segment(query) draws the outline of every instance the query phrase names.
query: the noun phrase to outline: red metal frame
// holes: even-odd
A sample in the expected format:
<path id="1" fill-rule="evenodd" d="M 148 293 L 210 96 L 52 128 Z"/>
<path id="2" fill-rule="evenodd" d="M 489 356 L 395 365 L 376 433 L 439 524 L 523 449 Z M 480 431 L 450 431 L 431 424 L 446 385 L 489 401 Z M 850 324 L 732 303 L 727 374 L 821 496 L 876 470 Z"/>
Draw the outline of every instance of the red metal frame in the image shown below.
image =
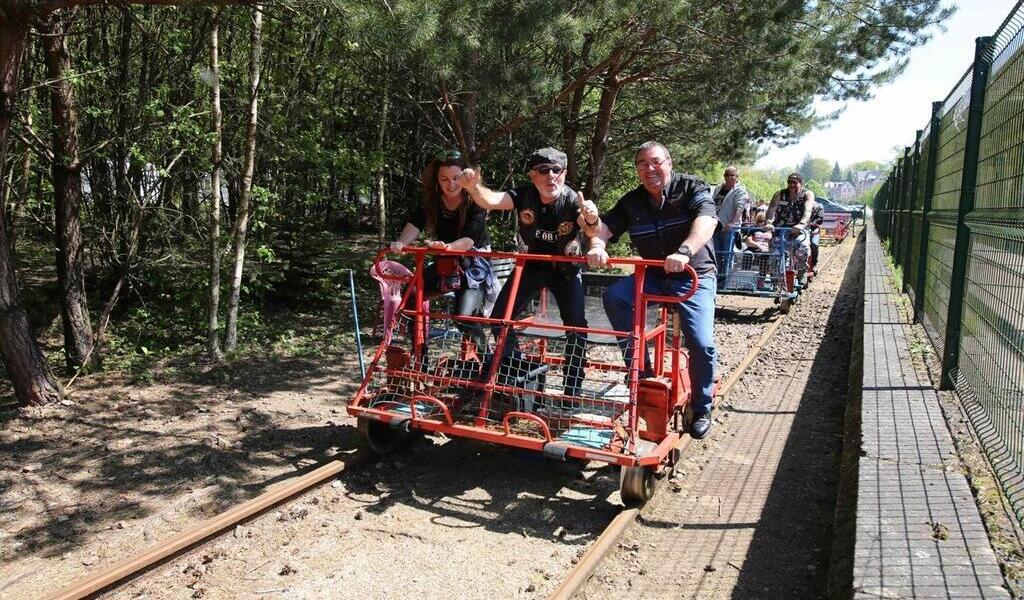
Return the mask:
<path id="1" fill-rule="evenodd" d="M 634 267 L 634 318 L 631 332 L 544 323 L 542 328 L 567 332 L 574 331 L 602 335 L 628 335 L 634 348 L 631 365 L 589 364 L 590 369 L 629 372 L 628 426 L 624 433 L 616 422 L 596 422 L 574 417 L 569 421 L 591 427 L 612 429 L 625 435 L 621 448 L 599 449 L 568 444 L 564 449 L 565 456 L 585 460 L 597 460 L 624 466 L 655 466 L 662 463 L 680 438 L 680 433 L 669 428 L 669 421 L 679 422 L 678 415 L 689 405 L 690 391 L 686 350 L 680 347 L 680 336 L 676 333 L 673 346 L 666 349 L 668 305 L 683 302 L 696 292 L 700 279 L 689 264 L 685 269 L 693 283 L 683 296 L 666 296 L 643 293 L 643 286 L 647 268 L 662 266 L 663 262 L 636 258 L 612 258 L 610 264 Z M 505 412 L 499 430 L 488 426 L 486 418 L 495 393 L 514 394 L 521 389 L 497 383 L 500 360 L 492 360 L 484 381 L 471 381 L 419 371 L 413 366 L 381 366 L 380 362 L 388 347 L 382 343 L 372 358 L 365 378 L 347 410 L 353 416 L 388 422 L 408 421 L 411 428 L 537 451 L 556 440 L 547 422 L 536 414 L 519 411 Z M 414 256 L 415 265 L 413 278 L 395 277 L 381 271 L 378 264 L 390 253 L 385 247 L 375 258 L 375 267 L 380 277 L 410 284 L 403 295 L 402 306 L 422 307 L 424 298 L 423 281 L 424 260 L 427 254 L 514 259 L 516 263 L 511 275 L 511 293 L 503 315 L 499 317 L 459 317 L 460 321 L 503 326 L 495 345 L 494 356 L 501 356 L 509 328 L 535 324 L 531 318 L 517 320 L 512 318 L 513 301 L 518 292 L 523 270 L 530 261 L 555 262 L 585 262 L 584 258 L 576 257 L 493 252 L 489 253 L 441 251 L 420 247 L 406 247 L 402 252 Z M 456 381 L 463 387 L 483 390 L 481 405 L 472 425 L 456 422 L 445 402 L 427 394 L 415 393 L 408 403 L 408 414 L 362 405 L 370 399 L 367 392 L 374 375 L 382 372 L 408 380 L 442 385 Z M 413 349 L 407 360 L 413 365 L 421 364 L 430 319 L 447 315 L 420 309 L 403 309 L 401 313 L 414 318 Z M 655 377 L 667 377 L 669 381 L 660 388 L 646 384 L 641 398 L 639 375 L 644 369 L 645 352 L 640 350 L 649 341 L 655 346 L 654 371 Z M 645 331 L 647 303 L 659 303 L 660 323 L 650 331 Z M 511 424 L 516 421 L 536 425 L 540 437 L 511 432 Z M 639 431 L 640 412 L 663 427 L 661 431 Z M 652 453 L 639 456 L 636 444 L 641 438 L 658 444 Z M 664 373 L 665 352 L 671 352 L 671 373 Z M 545 356 L 544 363 L 555 365 L 563 363 L 562 358 Z M 424 414 L 416 405 L 429 405 L 437 410 Z M 539 341 L 541 352 L 546 354 L 546 341 Z M 557 394 L 543 392 L 536 395 L 558 398 Z M 601 400 L 587 400 L 600 405 Z"/>

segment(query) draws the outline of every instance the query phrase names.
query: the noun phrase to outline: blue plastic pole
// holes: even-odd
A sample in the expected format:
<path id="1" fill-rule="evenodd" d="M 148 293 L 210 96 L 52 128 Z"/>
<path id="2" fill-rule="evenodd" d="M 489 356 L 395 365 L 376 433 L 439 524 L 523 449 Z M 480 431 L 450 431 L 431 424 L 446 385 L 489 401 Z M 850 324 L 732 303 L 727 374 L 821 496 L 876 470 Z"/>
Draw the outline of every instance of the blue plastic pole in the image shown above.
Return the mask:
<path id="1" fill-rule="evenodd" d="M 350 292 L 353 318 L 355 330 L 355 336 L 357 347 L 359 366 L 362 379 L 365 379 L 366 374 L 362 347 L 357 304 L 356 297 L 353 271 L 349 269 Z"/>

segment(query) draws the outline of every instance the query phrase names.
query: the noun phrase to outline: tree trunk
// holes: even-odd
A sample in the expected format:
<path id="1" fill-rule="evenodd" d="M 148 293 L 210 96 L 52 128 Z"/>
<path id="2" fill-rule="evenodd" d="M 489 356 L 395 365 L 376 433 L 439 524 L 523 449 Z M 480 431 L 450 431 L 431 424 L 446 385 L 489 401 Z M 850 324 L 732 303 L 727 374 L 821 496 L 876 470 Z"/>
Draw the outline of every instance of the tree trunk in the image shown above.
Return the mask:
<path id="1" fill-rule="evenodd" d="M 587 179 L 584 188 L 584 192 L 587 199 L 598 202 L 601 192 L 601 181 L 607 157 L 609 132 L 614 107 L 620 87 L 616 76 L 612 75 L 605 78 L 600 99 L 592 141 Z"/>
<path id="2" fill-rule="evenodd" d="M 567 175 L 566 180 L 578 188 L 579 178 L 579 163 L 576 148 L 579 132 L 579 116 L 586 93 L 588 87 L 584 84 L 577 87 L 574 91 L 568 104 L 562 113 L 562 127 L 563 149 L 567 156 Z M 593 41 L 593 35 L 587 34 L 585 38 L 579 57 L 567 55 L 563 63 L 563 78 L 567 83 L 576 78 L 580 72 L 584 71 L 588 60 Z M 579 69 L 575 68 L 578 63 Z"/>
<path id="3" fill-rule="evenodd" d="M 209 47 L 212 115 L 211 128 L 214 138 L 212 153 L 212 171 L 211 175 L 209 265 L 207 329 L 207 354 L 213 360 L 222 360 L 222 354 L 220 346 L 218 317 L 220 293 L 220 250 L 219 239 L 220 235 L 222 142 L 222 117 L 220 99 L 218 41 L 220 18 L 220 9 L 215 9 L 210 35 Z"/>
<path id="4" fill-rule="evenodd" d="M 57 271 L 61 302 L 61 314 L 63 326 L 65 360 L 68 368 L 75 369 L 97 364 L 99 358 L 94 350 L 92 333 L 86 294 L 83 261 L 83 244 L 80 222 L 80 209 L 82 189 L 81 165 L 78 159 L 78 125 L 73 86 L 65 76 L 71 69 L 65 35 L 64 14 L 55 14 L 48 19 L 43 27 L 43 42 L 47 75 L 53 83 L 49 89 L 53 130 L 53 159 L 51 166 L 54 190 Z"/>
<path id="5" fill-rule="evenodd" d="M 253 21 L 251 39 L 249 68 L 250 74 L 250 97 L 247 126 L 245 160 L 234 240 L 234 265 L 228 309 L 225 348 L 228 352 L 233 352 L 237 345 L 237 318 L 249 215 L 249 208 L 254 172 L 255 161 L 258 97 L 260 81 L 262 11 L 258 5 L 253 10 Z"/>
<path id="6" fill-rule="evenodd" d="M 12 382 L 19 405 L 52 403 L 62 398 L 62 391 L 30 330 L 26 312 L 22 304 L 14 266 L 5 228 L 0 227 L 0 348 L 8 375 Z M 6 163 L 10 120 L 13 115 L 20 69 L 28 38 L 28 22 L 9 12 L 0 23 L 0 170 Z M 4 185 L 5 178 L 0 176 L 0 186 Z"/>
<path id="7" fill-rule="evenodd" d="M 384 169 L 383 165 L 377 174 L 378 229 L 378 242 L 383 243 L 387 238 L 387 218 Z M 385 93 L 381 110 L 378 132 L 377 147 L 379 155 L 383 157 L 385 135 L 388 117 L 390 96 Z"/>

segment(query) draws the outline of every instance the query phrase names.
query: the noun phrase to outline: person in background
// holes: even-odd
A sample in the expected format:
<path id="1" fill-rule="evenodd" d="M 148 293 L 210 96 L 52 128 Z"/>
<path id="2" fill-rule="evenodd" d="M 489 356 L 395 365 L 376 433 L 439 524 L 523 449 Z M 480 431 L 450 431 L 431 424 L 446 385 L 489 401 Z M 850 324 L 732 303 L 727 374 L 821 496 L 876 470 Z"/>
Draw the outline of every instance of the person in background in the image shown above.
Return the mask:
<path id="1" fill-rule="evenodd" d="M 726 166 L 723 175 L 723 182 L 716 185 L 712 194 L 721 228 L 714 235 L 714 242 L 715 252 L 719 267 L 719 275 L 724 276 L 731 269 L 733 256 L 735 252 L 735 236 L 739 234 L 739 229 L 750 202 L 750 196 L 744 185 L 739 181 L 737 166 Z"/>
<path id="2" fill-rule="evenodd" d="M 793 248 L 792 261 L 800 286 L 806 284 L 807 262 L 811 247 L 807 228 L 815 201 L 815 193 L 803 186 L 803 176 L 794 171 L 787 178 L 787 187 L 775 193 L 767 211 L 766 218 L 770 226 L 792 228 L 789 243 Z"/>

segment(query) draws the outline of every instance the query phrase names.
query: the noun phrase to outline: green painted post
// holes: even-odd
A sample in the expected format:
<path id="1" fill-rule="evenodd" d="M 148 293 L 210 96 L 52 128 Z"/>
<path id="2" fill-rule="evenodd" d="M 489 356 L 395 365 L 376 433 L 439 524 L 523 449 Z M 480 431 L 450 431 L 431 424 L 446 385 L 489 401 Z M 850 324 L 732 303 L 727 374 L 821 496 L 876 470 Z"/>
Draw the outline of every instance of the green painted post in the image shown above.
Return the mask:
<path id="1" fill-rule="evenodd" d="M 941 389 L 953 389 L 955 385 L 955 374 L 958 367 L 960 340 L 967 260 L 970 243 L 969 232 L 964 219 L 974 208 L 979 148 L 986 87 L 992 59 L 990 50 L 992 37 L 977 37 L 964 154 L 963 173 L 957 218 L 957 230 L 954 250 L 946 331 L 940 383 Z"/>
<path id="2" fill-rule="evenodd" d="M 932 102 L 932 113 L 929 131 L 930 140 L 926 162 L 925 186 L 922 210 L 922 220 L 921 243 L 919 250 L 919 270 L 917 274 L 914 303 L 914 315 L 915 321 L 920 322 L 924 307 L 924 292 L 926 283 L 927 261 L 929 238 L 929 227 L 928 214 L 931 210 L 934 191 L 938 152 L 940 141 L 941 112 L 944 104 L 942 101 Z"/>

